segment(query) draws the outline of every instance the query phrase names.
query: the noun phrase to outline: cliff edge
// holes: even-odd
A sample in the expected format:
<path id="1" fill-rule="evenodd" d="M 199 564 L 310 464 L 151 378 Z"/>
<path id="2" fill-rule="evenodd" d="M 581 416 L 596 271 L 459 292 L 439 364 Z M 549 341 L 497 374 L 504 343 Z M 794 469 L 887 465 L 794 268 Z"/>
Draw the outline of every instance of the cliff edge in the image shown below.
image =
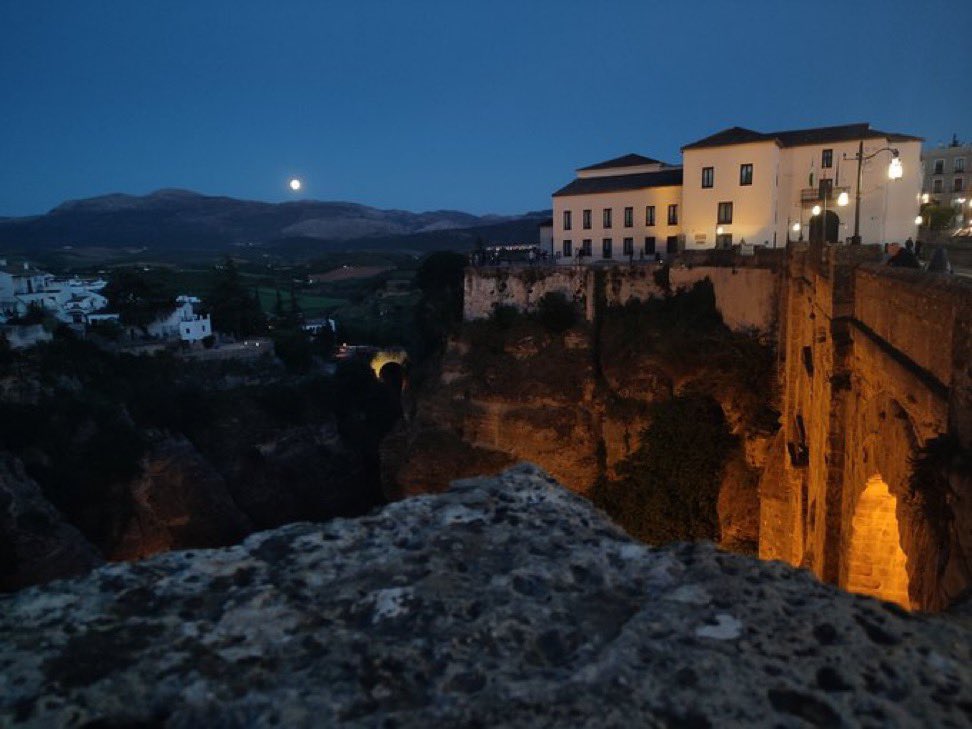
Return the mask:
<path id="1" fill-rule="evenodd" d="M 793 726 L 884 725 L 967 726 L 972 716 L 972 632 L 968 618 L 912 616 L 889 604 L 845 594 L 787 566 L 724 553 L 704 544 L 652 548 L 631 540 L 585 500 L 562 489 L 535 466 L 520 465 L 494 477 L 457 481 L 448 492 L 401 501 L 363 519 L 293 525 L 253 535 L 234 548 L 166 553 L 141 562 L 104 566 L 83 578 L 34 587 L 0 599 L 0 725 L 29 726 L 378 726 Z"/>

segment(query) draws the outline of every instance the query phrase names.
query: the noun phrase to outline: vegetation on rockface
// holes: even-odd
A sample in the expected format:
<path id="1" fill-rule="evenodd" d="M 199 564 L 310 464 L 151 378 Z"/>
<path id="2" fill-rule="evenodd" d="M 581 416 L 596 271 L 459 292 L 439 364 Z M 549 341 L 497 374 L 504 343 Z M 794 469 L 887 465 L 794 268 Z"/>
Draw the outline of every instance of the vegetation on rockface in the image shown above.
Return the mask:
<path id="1" fill-rule="evenodd" d="M 572 328 L 578 319 L 576 307 L 564 294 L 557 292 L 551 292 L 544 295 L 537 304 L 535 316 L 537 320 L 546 330 L 555 333 L 563 333 Z"/>
<path id="2" fill-rule="evenodd" d="M 465 360 L 471 375 L 469 382 L 471 390 L 511 397 L 551 397 L 578 401 L 582 397 L 585 382 L 590 376 L 590 354 L 585 350 L 567 346 L 563 325 L 568 318 L 574 319 L 573 331 L 586 332 L 586 325 L 579 323 L 572 303 L 552 297 L 548 300 L 548 314 L 521 312 L 513 306 L 496 306 L 490 319 L 466 322 L 462 329 L 464 342 L 469 345 L 469 353 Z"/>
<path id="3" fill-rule="evenodd" d="M 415 320 L 419 336 L 417 358 L 420 360 L 440 354 L 448 336 L 456 332 L 462 322 L 465 255 L 449 252 L 432 253 L 423 260 L 415 276 L 414 283 L 422 293 L 415 310 Z"/>
<path id="4" fill-rule="evenodd" d="M 591 499 L 631 535 L 654 545 L 679 540 L 716 539 L 720 535 L 716 507 L 722 473 L 728 456 L 736 442 L 729 429 L 719 404 L 705 395 L 689 395 L 651 404 L 649 408 L 651 423 L 642 434 L 639 449 L 617 467 L 618 479 L 613 481 L 602 479 L 591 492 Z"/>
<path id="5" fill-rule="evenodd" d="M 949 549 L 961 544 L 962 538 L 954 532 L 957 521 L 954 507 L 960 500 L 956 492 L 956 488 L 962 488 L 961 484 L 972 482 L 972 452 L 965 450 L 955 436 L 945 434 L 927 441 L 911 460 L 911 474 L 908 486 L 908 499 L 921 513 L 924 521 L 933 531 L 935 544 L 942 554 L 948 554 Z M 947 558 L 938 565 L 939 569 L 944 570 Z"/>
<path id="6" fill-rule="evenodd" d="M 724 324 L 716 307 L 714 289 L 707 279 L 670 296 L 630 302 L 623 306 L 606 307 L 600 329 L 600 359 L 604 367 L 618 371 L 637 366 L 648 358 L 675 382 L 691 382 L 694 390 L 710 394 L 721 402 L 729 398 L 747 428 L 759 432 L 774 432 L 778 427 L 778 413 L 772 408 L 776 400 L 775 350 L 753 333 L 732 332 Z"/>
<path id="7" fill-rule="evenodd" d="M 377 443 L 398 418 L 398 397 L 377 381 L 365 364 L 351 363 L 340 367 L 335 377 L 289 375 L 271 361 L 194 363 L 165 354 L 138 357 L 108 353 L 61 330 L 53 341 L 23 353 L 13 352 L 20 386 L 33 395 L 0 399 L 0 449 L 20 458 L 45 495 L 103 553 L 110 554 L 132 511 L 130 481 L 137 476 L 152 441 L 164 434 L 185 436 L 226 479 L 231 492 L 253 475 L 240 465 L 257 454 L 257 446 L 295 428 L 336 424 L 348 453 L 365 470 L 345 475 L 342 488 L 356 479 L 352 492 L 329 495 L 326 504 L 319 495 L 335 487 L 313 472 L 300 476 L 317 482 L 318 499 L 305 501 L 306 510 L 293 518 L 316 519 L 361 513 L 382 502 L 377 469 Z M 248 513 L 253 523 L 272 527 L 273 515 Z M 287 491 L 289 482 L 274 486 Z"/>

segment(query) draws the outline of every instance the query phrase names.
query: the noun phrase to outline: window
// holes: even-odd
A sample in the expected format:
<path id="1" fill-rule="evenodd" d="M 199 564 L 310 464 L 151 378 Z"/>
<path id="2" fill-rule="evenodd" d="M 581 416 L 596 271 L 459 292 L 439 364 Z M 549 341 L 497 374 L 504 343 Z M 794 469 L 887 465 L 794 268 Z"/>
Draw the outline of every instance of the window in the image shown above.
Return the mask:
<path id="1" fill-rule="evenodd" d="M 603 209 L 603 217 L 602 215 L 603 222 L 603 228 L 607 229 L 612 227 L 612 209 L 610 208 Z"/>
<path id="2" fill-rule="evenodd" d="M 584 239 L 582 242 L 582 246 L 581 255 L 589 258 L 592 254 L 592 239 Z"/>
<path id="3" fill-rule="evenodd" d="M 654 255 L 656 252 L 656 240 L 654 236 L 645 237 L 644 242 L 644 249 L 645 255 Z"/>
<path id="4" fill-rule="evenodd" d="M 655 205 L 650 206 L 646 206 L 645 223 L 646 226 L 655 226 Z"/>
<path id="5" fill-rule="evenodd" d="M 733 202 L 721 202 L 718 204 L 717 221 L 720 224 L 731 224 L 733 217 Z"/>
<path id="6" fill-rule="evenodd" d="M 590 209 L 582 210 L 582 223 L 583 229 L 591 229 L 592 225 L 592 212 Z"/>
<path id="7" fill-rule="evenodd" d="M 604 238 L 602 242 L 602 252 L 603 258 L 612 258 L 612 238 Z"/>
<path id="8" fill-rule="evenodd" d="M 716 234 L 716 248 L 721 249 L 728 249 L 732 247 L 732 234 Z"/>
<path id="9" fill-rule="evenodd" d="M 668 236 L 666 240 L 666 252 L 669 254 L 673 254 L 678 252 L 678 236 Z"/>
<path id="10" fill-rule="evenodd" d="M 633 248 L 633 238 L 629 237 L 623 238 L 623 255 L 628 256 L 633 256 L 634 251 Z"/>
<path id="11" fill-rule="evenodd" d="M 742 186 L 752 185 L 753 175 L 753 164 L 749 163 L 740 165 L 740 180 L 739 184 Z"/>
<path id="12" fill-rule="evenodd" d="M 964 173 L 965 169 L 965 157 L 956 157 L 953 162 L 953 172 L 958 173 Z"/>
<path id="13" fill-rule="evenodd" d="M 944 159 L 936 159 L 934 162 L 934 174 L 943 174 L 944 170 Z"/>
<path id="14" fill-rule="evenodd" d="M 943 184 L 941 179 L 934 179 L 933 182 L 933 192 L 938 193 L 942 192 Z"/>
<path id="15" fill-rule="evenodd" d="M 625 207 L 624 210 L 624 227 L 633 227 L 633 207 Z"/>
<path id="16" fill-rule="evenodd" d="M 959 192 L 963 191 L 964 187 L 964 179 L 961 177 L 956 177 L 953 181 L 953 192 Z"/>
<path id="17" fill-rule="evenodd" d="M 678 204 L 670 204 L 668 208 L 667 220 L 669 225 L 678 225 Z"/>
<path id="18" fill-rule="evenodd" d="M 187 327 L 185 329 L 185 334 L 188 335 L 190 334 L 190 329 L 191 328 Z"/>
<path id="19" fill-rule="evenodd" d="M 701 188 L 712 188 L 714 184 L 714 167 L 702 167 L 702 173 Z"/>
<path id="20" fill-rule="evenodd" d="M 823 149 L 821 157 L 821 168 L 833 168 L 833 149 Z"/>
<path id="21" fill-rule="evenodd" d="M 563 211 L 563 230 L 567 231 L 571 230 L 572 224 L 572 218 L 570 209 Z"/>
<path id="22" fill-rule="evenodd" d="M 563 257 L 568 258 L 572 257 L 572 240 L 563 240 L 562 245 L 562 253 Z"/>

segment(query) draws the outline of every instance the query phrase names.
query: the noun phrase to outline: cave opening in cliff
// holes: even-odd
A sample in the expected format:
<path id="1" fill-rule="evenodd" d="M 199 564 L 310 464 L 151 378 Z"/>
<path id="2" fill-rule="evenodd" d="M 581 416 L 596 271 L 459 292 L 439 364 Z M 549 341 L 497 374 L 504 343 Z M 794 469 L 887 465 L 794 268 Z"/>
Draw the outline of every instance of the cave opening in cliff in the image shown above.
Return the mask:
<path id="1" fill-rule="evenodd" d="M 876 475 L 869 479 L 865 488 L 859 499 L 852 519 L 846 589 L 851 592 L 867 595 L 898 604 L 905 608 L 910 608 L 908 588 L 909 582 L 906 567 L 906 556 L 901 546 L 896 511 L 897 501 L 882 478 Z"/>

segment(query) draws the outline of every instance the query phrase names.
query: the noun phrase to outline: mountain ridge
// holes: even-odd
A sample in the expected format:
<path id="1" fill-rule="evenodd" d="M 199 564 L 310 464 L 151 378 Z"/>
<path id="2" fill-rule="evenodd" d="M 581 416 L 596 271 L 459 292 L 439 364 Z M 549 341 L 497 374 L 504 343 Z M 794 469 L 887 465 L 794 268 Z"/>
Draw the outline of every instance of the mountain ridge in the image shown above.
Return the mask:
<path id="1" fill-rule="evenodd" d="M 455 210 L 412 211 L 378 208 L 350 201 L 299 200 L 271 202 L 238 199 L 177 188 L 162 188 L 146 195 L 114 193 L 60 203 L 45 214 L 13 218 L 0 219 L 0 246 L 46 248 L 65 246 L 101 246 L 105 247 L 160 246 L 170 248 L 209 249 L 242 244 L 273 245 L 275 241 L 307 240 L 309 246 L 316 242 L 335 244 L 381 240 L 382 247 L 394 247 L 393 238 L 432 235 L 436 238 L 435 247 L 441 247 L 443 233 L 466 231 L 461 248 L 478 236 L 469 232 L 492 227 L 500 242 L 537 240 L 536 225 L 550 214 L 545 211 L 513 215 L 477 215 Z"/>

